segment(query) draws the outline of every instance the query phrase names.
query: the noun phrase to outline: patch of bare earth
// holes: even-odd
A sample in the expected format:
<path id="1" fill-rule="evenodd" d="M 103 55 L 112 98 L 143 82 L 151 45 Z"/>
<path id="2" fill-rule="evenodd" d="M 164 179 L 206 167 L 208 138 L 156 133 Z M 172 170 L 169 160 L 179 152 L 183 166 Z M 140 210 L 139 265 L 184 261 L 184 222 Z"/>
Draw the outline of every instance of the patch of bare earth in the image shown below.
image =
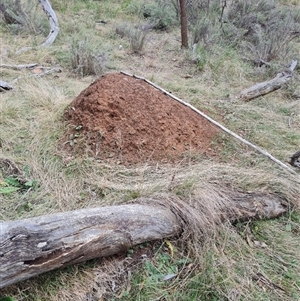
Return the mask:
<path id="1" fill-rule="evenodd" d="M 215 126 L 188 107 L 176 101 L 166 94 L 140 79 L 119 73 L 110 73 L 101 77 L 78 95 L 67 108 L 64 115 L 67 121 L 68 125 L 63 141 L 64 149 L 76 155 L 88 154 L 105 161 L 126 164 L 131 164 L 156 161 L 169 162 L 181 158 L 185 155 L 206 154 L 211 153 L 211 143 L 219 131 Z"/>

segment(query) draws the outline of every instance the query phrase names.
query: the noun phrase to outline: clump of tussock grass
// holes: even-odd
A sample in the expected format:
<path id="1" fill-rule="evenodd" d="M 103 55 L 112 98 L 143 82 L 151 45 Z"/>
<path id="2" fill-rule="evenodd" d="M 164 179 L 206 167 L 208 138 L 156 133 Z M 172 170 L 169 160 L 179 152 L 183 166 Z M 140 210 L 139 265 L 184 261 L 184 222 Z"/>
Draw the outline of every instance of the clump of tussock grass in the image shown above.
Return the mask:
<path id="1" fill-rule="evenodd" d="M 121 293 L 121 300 L 130 300 L 134 298 L 141 300 L 147 300 L 163 296 L 167 300 L 172 300 L 180 298 L 180 300 L 210 300 L 214 298 L 221 300 L 227 300 L 233 298 L 246 298 L 250 300 L 290 300 L 291 296 L 297 297 L 297 285 L 294 285 L 294 281 L 299 281 L 299 266 L 294 261 L 298 256 L 297 241 L 285 241 L 289 236 L 284 227 L 277 227 L 276 233 L 266 220 L 253 223 L 239 223 L 233 226 L 229 224 L 223 224 L 209 230 L 210 236 L 205 237 L 205 242 L 200 238 L 193 240 L 171 240 L 172 252 L 170 248 L 170 242 L 163 242 L 152 257 L 143 260 L 136 268 L 131 279 L 130 294 Z M 290 252 L 283 248 L 277 247 L 281 240 L 292 248 Z M 161 280 L 167 275 L 175 272 L 170 284 Z M 289 217 L 282 217 L 281 220 L 273 220 L 278 224 L 289 221 Z M 287 274 L 292 275 L 292 279 L 287 280 Z M 123 291 L 127 288 L 123 286 Z"/>
<path id="2" fill-rule="evenodd" d="M 288 7 L 283 8 L 271 1 L 259 0 L 247 3 L 243 1 L 236 1 L 230 4 L 226 17 L 235 30 L 242 32 L 242 37 L 244 41 L 242 44 L 242 49 L 247 49 L 246 55 L 250 60 L 259 65 L 263 62 L 279 61 L 284 62 L 287 58 L 291 59 L 295 54 L 295 50 L 292 45 L 292 41 L 299 38 L 299 30 L 300 26 L 299 19 L 299 13 Z"/>
<path id="3" fill-rule="evenodd" d="M 5 0 L 2 4 L 7 12 L 6 16 L 10 16 L 9 18 L 5 17 L 5 14 L 1 14 L 1 22 L 11 33 L 16 34 L 32 34 L 36 35 L 41 34 L 46 34 L 49 26 L 48 23 L 47 18 L 43 11 L 41 6 L 36 4 L 34 1 L 30 1 L 22 2 L 17 0 L 9 1 Z"/>
<path id="4" fill-rule="evenodd" d="M 3 100 L 3 104 L 6 108 L 1 115 L 3 118 L 1 144 L 4 158 L 6 156 L 17 162 L 21 169 L 27 168 L 30 172 L 30 177 L 38 182 L 38 188 L 34 190 L 21 193 L 17 199 L 12 195 L 6 197 L 15 201 L 10 202 L 5 214 L 6 218 L 16 218 L 15 214 L 19 217 L 47 213 L 47 208 L 58 208 L 62 210 L 65 197 L 70 191 L 71 186 L 75 192 L 76 188 L 71 181 L 67 184 L 61 171 L 62 165 L 61 160 L 55 155 L 57 152 L 57 140 L 63 130 L 63 124 L 60 122 L 62 113 L 68 102 L 68 95 L 64 95 L 64 90 L 53 85 L 41 78 L 28 78 L 17 83 L 22 84 L 22 88 L 17 89 L 13 94 L 6 94 Z M 29 197 L 33 206 L 29 210 L 22 212 L 20 205 Z M 54 198 L 50 197 L 51 202 L 43 208 L 42 204 L 45 205 L 45 201 L 49 199 L 49 195 L 56 195 Z M 16 98 L 23 99 L 17 103 Z M 9 97 L 13 96 L 14 100 Z"/>
<path id="5" fill-rule="evenodd" d="M 128 40 L 130 47 L 131 51 L 135 53 L 141 53 L 145 46 L 146 38 L 148 33 L 148 29 L 147 28 L 143 28 L 143 26 L 135 25 L 128 23 L 124 23 L 116 26 L 116 33 L 121 37 L 126 37 Z"/>
<path id="6" fill-rule="evenodd" d="M 80 37 L 75 38 L 72 42 L 70 52 L 70 64 L 73 71 L 78 75 L 82 77 L 89 75 L 96 75 L 98 76 L 104 73 L 104 63 L 106 59 L 105 53 L 102 52 L 100 44 L 96 45 L 93 44 L 93 38 L 86 36 Z"/>

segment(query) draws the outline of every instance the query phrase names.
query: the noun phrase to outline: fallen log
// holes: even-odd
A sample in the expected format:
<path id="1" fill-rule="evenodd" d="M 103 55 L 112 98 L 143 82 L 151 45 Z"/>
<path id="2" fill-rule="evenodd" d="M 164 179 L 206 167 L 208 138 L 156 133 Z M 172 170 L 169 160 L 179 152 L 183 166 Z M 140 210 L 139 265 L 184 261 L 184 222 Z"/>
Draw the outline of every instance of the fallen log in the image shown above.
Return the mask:
<path id="1" fill-rule="evenodd" d="M 28 77 L 41 77 L 54 73 L 61 73 L 62 71 L 60 67 L 56 67 L 49 69 L 50 68 L 45 69 L 47 68 L 40 66 L 42 67 L 37 67 L 37 70 L 41 72 L 42 73 L 37 73 L 29 75 Z M 12 84 L 14 84 L 20 80 L 20 79 L 25 78 L 27 77 L 25 76 L 20 76 L 16 78 L 12 81 Z M 1 85 L 0 87 L 1 89 Z"/>
<path id="2" fill-rule="evenodd" d="M 204 200 L 198 200 L 198 209 L 175 197 L 167 197 L 159 199 L 137 199 L 138 204 L 131 204 L 98 208 L 84 209 L 14 221 L 0 222 L 0 289 L 7 286 L 51 270 L 92 259 L 111 255 L 126 251 L 133 246 L 145 242 L 160 239 L 177 235 L 184 231 L 192 232 L 198 241 L 200 232 L 207 232 L 213 224 L 228 220 L 232 221 L 268 217 L 275 217 L 285 212 L 287 207 L 285 203 L 279 197 L 270 195 L 239 194 L 235 197 L 231 197 L 229 202 L 225 196 L 211 203 Z"/>
<path id="3" fill-rule="evenodd" d="M 171 211 L 161 206 L 137 205 L 131 205 L 115 206 L 90 209 L 86 209 L 15 221 L 4 222 L 0 223 L 0 288 L 45 272 L 68 265 L 99 257 L 112 255 L 127 250 L 132 246 L 147 241 L 155 240 L 176 235 L 180 230 L 178 219 Z"/>
<path id="4" fill-rule="evenodd" d="M 242 91 L 238 97 L 243 100 L 246 101 L 256 98 L 260 96 L 265 95 L 271 92 L 279 89 L 291 79 L 293 75 L 293 71 L 297 65 L 297 61 L 292 61 L 291 65 L 288 69 L 277 74 L 275 78 L 261 83 L 256 84 L 253 86 Z"/>

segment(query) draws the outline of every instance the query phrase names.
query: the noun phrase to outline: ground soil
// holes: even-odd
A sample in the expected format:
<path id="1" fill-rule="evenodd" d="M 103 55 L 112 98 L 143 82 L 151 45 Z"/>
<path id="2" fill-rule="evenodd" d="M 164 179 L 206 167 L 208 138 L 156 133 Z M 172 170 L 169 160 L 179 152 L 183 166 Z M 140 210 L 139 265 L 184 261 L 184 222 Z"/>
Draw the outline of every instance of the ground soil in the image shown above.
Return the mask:
<path id="1" fill-rule="evenodd" d="M 77 155 L 88 154 L 105 161 L 122 163 L 126 165 L 144 162 L 165 161 L 172 161 L 199 154 L 210 154 L 212 140 L 216 137 L 218 130 L 215 126 L 186 106 L 178 102 L 144 81 L 121 73 L 110 73 L 101 77 L 78 95 L 67 108 L 64 115 L 68 124 L 64 139 L 65 150 Z"/>

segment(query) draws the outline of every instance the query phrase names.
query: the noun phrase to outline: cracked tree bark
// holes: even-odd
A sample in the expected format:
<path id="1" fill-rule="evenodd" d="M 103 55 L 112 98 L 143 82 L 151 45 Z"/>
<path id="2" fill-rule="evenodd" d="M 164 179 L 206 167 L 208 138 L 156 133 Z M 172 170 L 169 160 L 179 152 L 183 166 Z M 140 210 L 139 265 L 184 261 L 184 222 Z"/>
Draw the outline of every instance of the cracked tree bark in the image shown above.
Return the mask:
<path id="1" fill-rule="evenodd" d="M 111 255 L 126 251 L 133 246 L 145 242 L 178 235 L 183 231 L 194 231 L 194 227 L 208 229 L 206 213 L 198 212 L 184 201 L 174 198 L 161 199 L 143 198 L 135 200 L 140 204 L 131 204 L 98 208 L 84 209 L 14 221 L 0 222 L 0 289 L 9 285 L 58 268 L 92 259 Z M 287 207 L 285 201 L 275 195 L 243 194 L 239 193 L 238 196 L 232 197 L 232 201 L 218 212 L 213 212 L 214 217 L 222 218 L 219 222 L 226 220 L 232 221 L 275 217 L 284 213 Z"/>
<path id="2" fill-rule="evenodd" d="M 132 205 L 115 206 L 80 210 L 32 218 L 23 220 L 4 222 L 0 223 L 0 288 L 4 287 L 42 273 L 76 263 L 99 257 L 109 256 L 127 250 L 132 246 L 147 241 L 155 240 L 176 235 L 181 230 L 176 216 L 169 210 L 163 207 L 136 204 Z"/>

